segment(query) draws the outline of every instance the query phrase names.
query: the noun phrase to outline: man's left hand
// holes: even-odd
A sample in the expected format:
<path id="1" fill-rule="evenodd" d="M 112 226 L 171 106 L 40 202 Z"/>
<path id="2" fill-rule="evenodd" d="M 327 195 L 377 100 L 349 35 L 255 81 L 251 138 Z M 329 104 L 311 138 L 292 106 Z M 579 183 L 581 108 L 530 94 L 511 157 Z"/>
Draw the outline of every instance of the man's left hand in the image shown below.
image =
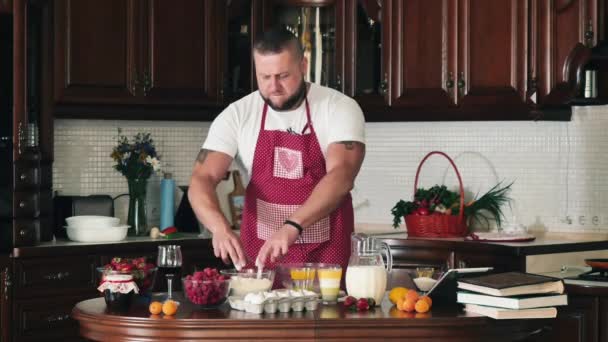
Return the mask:
<path id="1" fill-rule="evenodd" d="M 289 247 L 299 238 L 299 231 L 294 227 L 290 225 L 283 225 L 282 228 L 275 232 L 264 244 L 261 248 L 256 259 L 256 266 L 260 267 L 267 264 L 268 258 L 273 263 L 288 252 Z"/>

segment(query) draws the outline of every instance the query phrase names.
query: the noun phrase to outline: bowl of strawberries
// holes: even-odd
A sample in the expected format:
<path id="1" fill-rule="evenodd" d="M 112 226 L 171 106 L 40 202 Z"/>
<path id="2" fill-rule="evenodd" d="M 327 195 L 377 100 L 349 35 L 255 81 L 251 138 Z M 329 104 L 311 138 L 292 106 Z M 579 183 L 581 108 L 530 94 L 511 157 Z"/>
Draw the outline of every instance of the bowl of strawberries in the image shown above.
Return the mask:
<path id="1" fill-rule="evenodd" d="M 133 279 L 137 285 L 140 293 L 148 293 L 154 286 L 155 275 L 157 268 L 155 264 L 149 261 L 145 257 L 133 258 L 129 258 L 113 257 L 110 263 L 98 268 L 97 269 L 100 274 L 100 282 L 104 282 L 105 278 L 109 275 L 122 274 L 129 274 L 133 276 Z"/>

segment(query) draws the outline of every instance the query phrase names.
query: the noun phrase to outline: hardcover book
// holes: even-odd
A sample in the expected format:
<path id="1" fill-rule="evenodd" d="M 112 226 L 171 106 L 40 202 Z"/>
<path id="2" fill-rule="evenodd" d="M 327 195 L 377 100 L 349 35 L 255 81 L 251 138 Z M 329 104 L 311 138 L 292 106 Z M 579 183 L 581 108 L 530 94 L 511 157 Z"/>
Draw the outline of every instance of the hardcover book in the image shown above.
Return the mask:
<path id="1" fill-rule="evenodd" d="M 458 281 L 458 288 L 469 291 L 481 293 L 493 296 L 512 296 L 530 294 L 552 293 L 561 294 L 564 292 L 564 284 L 562 279 L 533 274 L 518 272 L 506 272 L 462 279 Z"/>
<path id="2" fill-rule="evenodd" d="M 468 312 L 476 313 L 496 319 L 530 319 L 551 318 L 555 318 L 557 315 L 557 309 L 554 307 L 537 308 L 517 310 L 478 305 L 474 304 L 466 304 L 464 310 Z"/>
<path id="3" fill-rule="evenodd" d="M 504 308 L 513 309 L 525 309 L 543 307 L 568 305 L 567 294 L 550 295 L 526 295 L 510 297 L 500 297 L 468 292 L 457 292 L 457 302 L 465 304 L 474 304 Z"/>

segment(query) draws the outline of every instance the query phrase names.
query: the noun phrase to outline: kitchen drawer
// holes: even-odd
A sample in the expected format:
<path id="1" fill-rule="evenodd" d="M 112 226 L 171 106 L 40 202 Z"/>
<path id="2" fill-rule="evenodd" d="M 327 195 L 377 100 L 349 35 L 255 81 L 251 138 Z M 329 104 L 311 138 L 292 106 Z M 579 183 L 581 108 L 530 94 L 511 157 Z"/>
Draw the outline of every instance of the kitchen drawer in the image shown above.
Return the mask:
<path id="1" fill-rule="evenodd" d="M 393 263 L 395 267 L 414 270 L 418 267 L 433 267 L 437 269 L 446 269 L 452 267 L 454 254 L 451 250 L 443 249 L 413 248 L 410 247 L 402 248 L 391 246 L 391 252 L 393 256 Z"/>
<path id="2" fill-rule="evenodd" d="M 22 162 L 15 162 L 13 170 L 13 182 L 15 190 L 21 190 L 35 188 L 39 187 L 41 183 L 41 168 L 34 166 L 30 163 Z"/>
<path id="3" fill-rule="evenodd" d="M 14 192 L 13 211 L 14 217 L 19 218 L 37 218 L 40 214 L 40 195 L 39 191 L 20 191 L 18 192 Z"/>
<path id="4" fill-rule="evenodd" d="M 79 335 L 79 327 L 78 322 L 71 317 L 71 312 L 76 303 L 91 298 L 95 298 L 94 294 L 92 295 L 84 295 L 65 297 L 56 297 L 48 299 L 24 300 L 19 300 L 14 303 L 14 318 L 12 323 L 13 329 L 13 341 L 85 341 Z"/>
<path id="5" fill-rule="evenodd" d="M 40 240 L 40 220 L 38 219 L 20 218 L 9 221 L 8 226 L 10 227 L 6 227 L 7 231 L 12 231 L 12 238 L 14 247 L 19 247 L 36 245 Z"/>
<path id="6" fill-rule="evenodd" d="M 488 267 L 494 267 L 495 271 L 503 272 L 508 271 L 525 271 L 525 265 L 520 265 L 519 258 L 511 256 L 492 254 L 471 253 L 461 252 L 456 252 L 454 258 L 454 268 Z"/>
<path id="7" fill-rule="evenodd" d="M 87 256 L 68 257 L 39 259 L 15 259 L 15 283 L 14 292 L 17 298 L 29 298 L 33 296 L 45 296 L 57 294 L 73 293 L 77 292 L 84 293 L 94 292 L 96 288 L 95 275 L 95 261 L 93 257 Z"/>

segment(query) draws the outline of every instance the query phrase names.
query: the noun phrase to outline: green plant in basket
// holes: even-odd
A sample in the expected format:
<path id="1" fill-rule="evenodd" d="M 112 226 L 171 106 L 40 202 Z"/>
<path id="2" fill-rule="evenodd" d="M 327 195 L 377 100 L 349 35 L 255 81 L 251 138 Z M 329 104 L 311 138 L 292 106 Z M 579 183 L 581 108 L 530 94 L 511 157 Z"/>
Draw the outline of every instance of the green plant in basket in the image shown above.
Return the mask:
<path id="1" fill-rule="evenodd" d="M 413 201 L 409 201 L 399 200 L 391 210 L 393 217 L 393 227 L 397 228 L 400 225 L 402 218 L 408 215 L 459 215 L 460 205 L 460 195 L 453 191 L 448 190 L 445 185 L 436 185 L 428 189 L 420 188 L 416 190 Z M 489 226 L 491 219 L 500 227 L 503 213 L 501 208 L 506 204 L 510 203 L 511 199 L 507 196 L 513 183 L 501 187 L 502 182 L 497 184 L 479 198 L 470 201 L 464 205 L 464 215 L 470 225 L 475 222 Z"/>

